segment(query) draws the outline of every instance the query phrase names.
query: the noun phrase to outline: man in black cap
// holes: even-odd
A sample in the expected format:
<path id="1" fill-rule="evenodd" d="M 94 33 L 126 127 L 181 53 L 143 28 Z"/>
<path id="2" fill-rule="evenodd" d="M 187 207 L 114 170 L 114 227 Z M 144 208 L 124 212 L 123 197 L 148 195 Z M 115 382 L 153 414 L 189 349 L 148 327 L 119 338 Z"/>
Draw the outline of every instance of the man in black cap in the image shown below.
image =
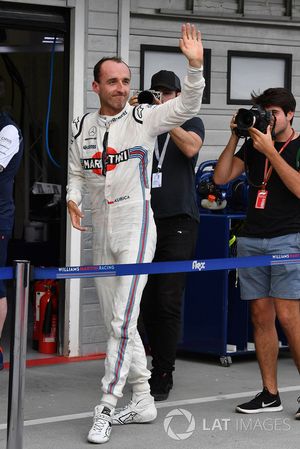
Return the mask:
<path id="1" fill-rule="evenodd" d="M 184 260 L 193 259 L 198 231 L 199 214 L 196 200 L 195 183 L 195 168 L 199 151 L 203 143 L 205 132 L 202 120 L 198 117 L 194 117 L 168 133 L 158 136 L 153 161 L 152 177 L 151 204 L 157 229 L 157 245 L 153 262 Z M 143 293 L 141 305 L 141 317 L 147 336 L 151 352 L 153 369 L 150 381 L 151 393 L 157 402 L 168 398 L 169 392 L 173 386 L 173 378 L 172 373 L 175 368 L 176 350 L 180 334 L 182 298 L 185 285 L 185 273 L 175 273 L 173 274 L 149 275 L 147 284 Z M 161 103 L 165 102 L 180 95 L 181 85 L 178 77 L 173 71 L 161 70 L 153 75 L 151 81 L 151 90 L 161 91 Z"/>
<path id="2" fill-rule="evenodd" d="M 151 79 L 151 89 L 154 90 L 158 90 L 163 92 L 164 90 L 169 91 L 173 91 L 176 93 L 175 97 L 181 90 L 181 85 L 180 80 L 176 74 L 174 72 L 165 70 L 161 70 L 153 75 Z"/>

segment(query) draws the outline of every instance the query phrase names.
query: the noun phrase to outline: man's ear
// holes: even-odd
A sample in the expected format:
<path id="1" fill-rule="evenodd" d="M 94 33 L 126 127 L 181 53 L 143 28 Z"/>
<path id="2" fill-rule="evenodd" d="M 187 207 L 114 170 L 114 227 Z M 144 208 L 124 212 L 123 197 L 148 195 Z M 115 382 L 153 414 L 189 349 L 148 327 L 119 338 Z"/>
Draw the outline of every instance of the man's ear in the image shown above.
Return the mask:
<path id="1" fill-rule="evenodd" d="M 287 118 L 290 122 L 292 120 L 295 114 L 295 112 L 293 111 L 289 111 L 287 114 Z"/>
<path id="2" fill-rule="evenodd" d="M 99 83 L 94 80 L 92 83 L 92 87 L 93 91 L 97 94 L 99 94 Z"/>

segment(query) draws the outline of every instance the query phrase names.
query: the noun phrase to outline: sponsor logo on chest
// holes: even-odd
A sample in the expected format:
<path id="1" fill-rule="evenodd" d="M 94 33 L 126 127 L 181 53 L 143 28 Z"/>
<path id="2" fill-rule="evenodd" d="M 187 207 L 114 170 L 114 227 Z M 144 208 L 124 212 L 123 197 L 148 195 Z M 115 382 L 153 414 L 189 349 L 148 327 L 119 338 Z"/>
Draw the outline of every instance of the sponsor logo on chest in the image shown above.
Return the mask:
<path id="1" fill-rule="evenodd" d="M 126 149 L 118 153 L 112 148 L 108 147 L 106 157 L 106 167 L 107 171 L 114 170 L 118 164 L 122 162 L 126 162 L 129 158 L 129 151 L 130 150 Z M 98 151 L 92 157 L 88 158 L 82 158 L 81 161 L 82 168 L 85 170 L 92 170 L 96 175 L 102 175 L 102 152 Z M 83 147 L 84 150 L 89 149 L 94 149 L 95 145 L 87 145 Z M 91 148 L 84 148 L 86 147 L 93 147 Z"/>

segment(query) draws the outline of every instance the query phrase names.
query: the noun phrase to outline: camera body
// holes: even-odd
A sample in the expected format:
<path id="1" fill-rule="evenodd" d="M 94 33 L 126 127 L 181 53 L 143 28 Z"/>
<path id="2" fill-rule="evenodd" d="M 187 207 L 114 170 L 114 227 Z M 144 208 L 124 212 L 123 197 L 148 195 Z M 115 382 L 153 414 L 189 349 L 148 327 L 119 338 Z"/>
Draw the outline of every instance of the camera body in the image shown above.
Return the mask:
<path id="1" fill-rule="evenodd" d="M 160 101 L 162 100 L 162 94 L 160 91 L 152 90 L 146 90 L 142 91 L 138 91 L 136 95 L 137 95 L 139 104 L 148 104 L 152 105 L 157 103 L 155 103 L 155 99 L 156 99 Z"/>
<path id="2" fill-rule="evenodd" d="M 272 119 L 272 111 L 267 111 L 258 105 L 254 105 L 250 110 L 243 108 L 239 109 L 235 118 L 235 122 L 238 127 L 234 129 L 238 137 L 249 137 L 248 128 L 253 127 L 264 133 L 266 133 L 267 128 L 270 123 Z"/>

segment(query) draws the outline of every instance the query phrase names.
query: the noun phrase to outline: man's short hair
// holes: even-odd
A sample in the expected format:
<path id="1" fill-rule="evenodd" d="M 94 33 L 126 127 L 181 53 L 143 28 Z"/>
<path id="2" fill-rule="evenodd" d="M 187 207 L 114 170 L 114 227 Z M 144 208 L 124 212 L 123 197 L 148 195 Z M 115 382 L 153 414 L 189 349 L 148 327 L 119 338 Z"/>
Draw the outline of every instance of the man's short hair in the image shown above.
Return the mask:
<path id="1" fill-rule="evenodd" d="M 286 116 L 289 111 L 295 112 L 296 106 L 296 101 L 293 95 L 290 90 L 280 87 L 277 88 L 269 88 L 265 90 L 261 95 L 256 95 L 254 91 L 251 95 L 253 103 L 261 106 L 264 108 L 272 106 L 276 106 L 281 108 L 284 112 Z"/>
<path id="2" fill-rule="evenodd" d="M 96 65 L 94 66 L 93 73 L 94 77 L 94 81 L 99 82 L 100 75 L 102 64 L 107 61 L 112 61 L 125 64 L 128 68 L 131 75 L 131 72 L 129 66 L 119 57 L 103 57 L 102 59 L 98 61 Z"/>

